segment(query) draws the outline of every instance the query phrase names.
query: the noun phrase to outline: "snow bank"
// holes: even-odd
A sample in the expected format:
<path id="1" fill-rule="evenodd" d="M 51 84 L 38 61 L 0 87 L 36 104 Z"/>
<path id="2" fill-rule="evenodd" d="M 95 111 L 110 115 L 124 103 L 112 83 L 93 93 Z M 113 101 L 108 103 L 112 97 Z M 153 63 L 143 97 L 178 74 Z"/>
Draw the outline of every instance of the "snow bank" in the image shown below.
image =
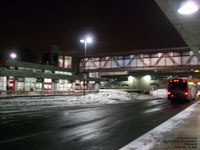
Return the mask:
<path id="1" fill-rule="evenodd" d="M 168 93 L 167 89 L 158 89 L 153 91 L 152 91 L 149 93 L 153 96 L 161 98 L 167 98 L 167 91 Z"/>
<path id="2" fill-rule="evenodd" d="M 140 95 L 136 93 L 129 93 L 124 91 L 116 90 L 108 90 L 110 91 L 106 91 L 95 94 L 91 94 L 83 96 L 58 96 L 38 97 L 24 97 L 9 99 L 4 99 L 0 100 L 0 113 L 18 112 L 29 111 L 39 110 L 49 108 L 57 107 L 76 106 L 85 106 L 110 104 L 114 104 L 131 102 L 135 102 L 139 100 L 148 100 L 155 99 L 154 97 L 146 95 Z"/>

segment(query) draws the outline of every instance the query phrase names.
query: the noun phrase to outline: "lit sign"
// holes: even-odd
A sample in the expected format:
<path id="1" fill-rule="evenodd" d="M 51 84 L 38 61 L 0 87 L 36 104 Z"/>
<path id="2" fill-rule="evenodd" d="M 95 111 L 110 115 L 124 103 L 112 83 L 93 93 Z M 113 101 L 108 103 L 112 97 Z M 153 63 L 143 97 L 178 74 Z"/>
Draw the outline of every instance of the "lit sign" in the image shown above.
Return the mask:
<path id="1" fill-rule="evenodd" d="M 194 70 L 194 72 L 198 73 L 199 71 L 200 73 L 200 70 Z"/>

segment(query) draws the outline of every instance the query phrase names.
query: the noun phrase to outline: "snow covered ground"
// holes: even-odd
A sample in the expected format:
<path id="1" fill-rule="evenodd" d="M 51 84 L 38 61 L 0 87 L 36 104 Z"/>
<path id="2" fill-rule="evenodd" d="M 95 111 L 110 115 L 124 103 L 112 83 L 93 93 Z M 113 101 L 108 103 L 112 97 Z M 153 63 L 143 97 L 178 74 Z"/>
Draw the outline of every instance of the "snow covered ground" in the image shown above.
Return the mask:
<path id="1" fill-rule="evenodd" d="M 161 98 L 167 98 L 167 93 L 168 93 L 167 89 L 158 89 L 154 91 L 152 91 L 151 90 L 150 95 Z"/>
<path id="2" fill-rule="evenodd" d="M 129 93 L 122 90 L 101 90 L 99 93 L 95 94 L 90 94 L 83 96 L 57 96 L 37 97 L 23 97 L 7 99 L 1 99 L 0 102 L 0 113 L 11 113 L 20 112 L 33 111 L 51 108 L 56 108 L 61 107 L 72 106 L 70 107 L 77 106 L 93 106 L 109 104 L 114 104 L 131 102 L 135 102 L 139 101 L 156 99 L 157 98 L 153 96 L 135 93 Z"/>

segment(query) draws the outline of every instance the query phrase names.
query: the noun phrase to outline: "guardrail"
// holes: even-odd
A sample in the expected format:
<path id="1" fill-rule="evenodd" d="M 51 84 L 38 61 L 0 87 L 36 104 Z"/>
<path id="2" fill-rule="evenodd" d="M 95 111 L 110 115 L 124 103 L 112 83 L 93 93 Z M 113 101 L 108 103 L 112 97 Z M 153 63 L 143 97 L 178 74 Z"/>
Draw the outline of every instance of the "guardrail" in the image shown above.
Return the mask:
<path id="1" fill-rule="evenodd" d="M 9 90 L 11 91 L 0 91 L 0 97 L 15 96 L 40 96 L 55 95 L 83 95 L 84 91 L 84 90 L 76 90 L 60 91 L 47 90 L 39 91 L 15 91 Z M 97 93 L 100 91 L 96 90 L 85 90 L 85 92 L 86 94 L 93 93 Z"/>

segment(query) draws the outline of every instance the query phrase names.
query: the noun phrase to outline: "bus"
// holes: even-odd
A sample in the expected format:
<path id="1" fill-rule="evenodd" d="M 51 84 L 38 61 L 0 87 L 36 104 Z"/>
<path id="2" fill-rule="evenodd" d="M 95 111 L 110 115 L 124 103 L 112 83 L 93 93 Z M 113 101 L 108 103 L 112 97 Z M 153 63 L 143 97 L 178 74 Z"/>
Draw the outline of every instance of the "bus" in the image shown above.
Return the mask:
<path id="1" fill-rule="evenodd" d="M 192 82 L 188 82 L 187 80 L 181 79 L 171 79 L 173 80 L 169 80 L 168 85 L 168 99 L 174 101 L 185 100 L 190 101 L 195 99 L 196 95 L 196 87 L 194 83 Z"/>

